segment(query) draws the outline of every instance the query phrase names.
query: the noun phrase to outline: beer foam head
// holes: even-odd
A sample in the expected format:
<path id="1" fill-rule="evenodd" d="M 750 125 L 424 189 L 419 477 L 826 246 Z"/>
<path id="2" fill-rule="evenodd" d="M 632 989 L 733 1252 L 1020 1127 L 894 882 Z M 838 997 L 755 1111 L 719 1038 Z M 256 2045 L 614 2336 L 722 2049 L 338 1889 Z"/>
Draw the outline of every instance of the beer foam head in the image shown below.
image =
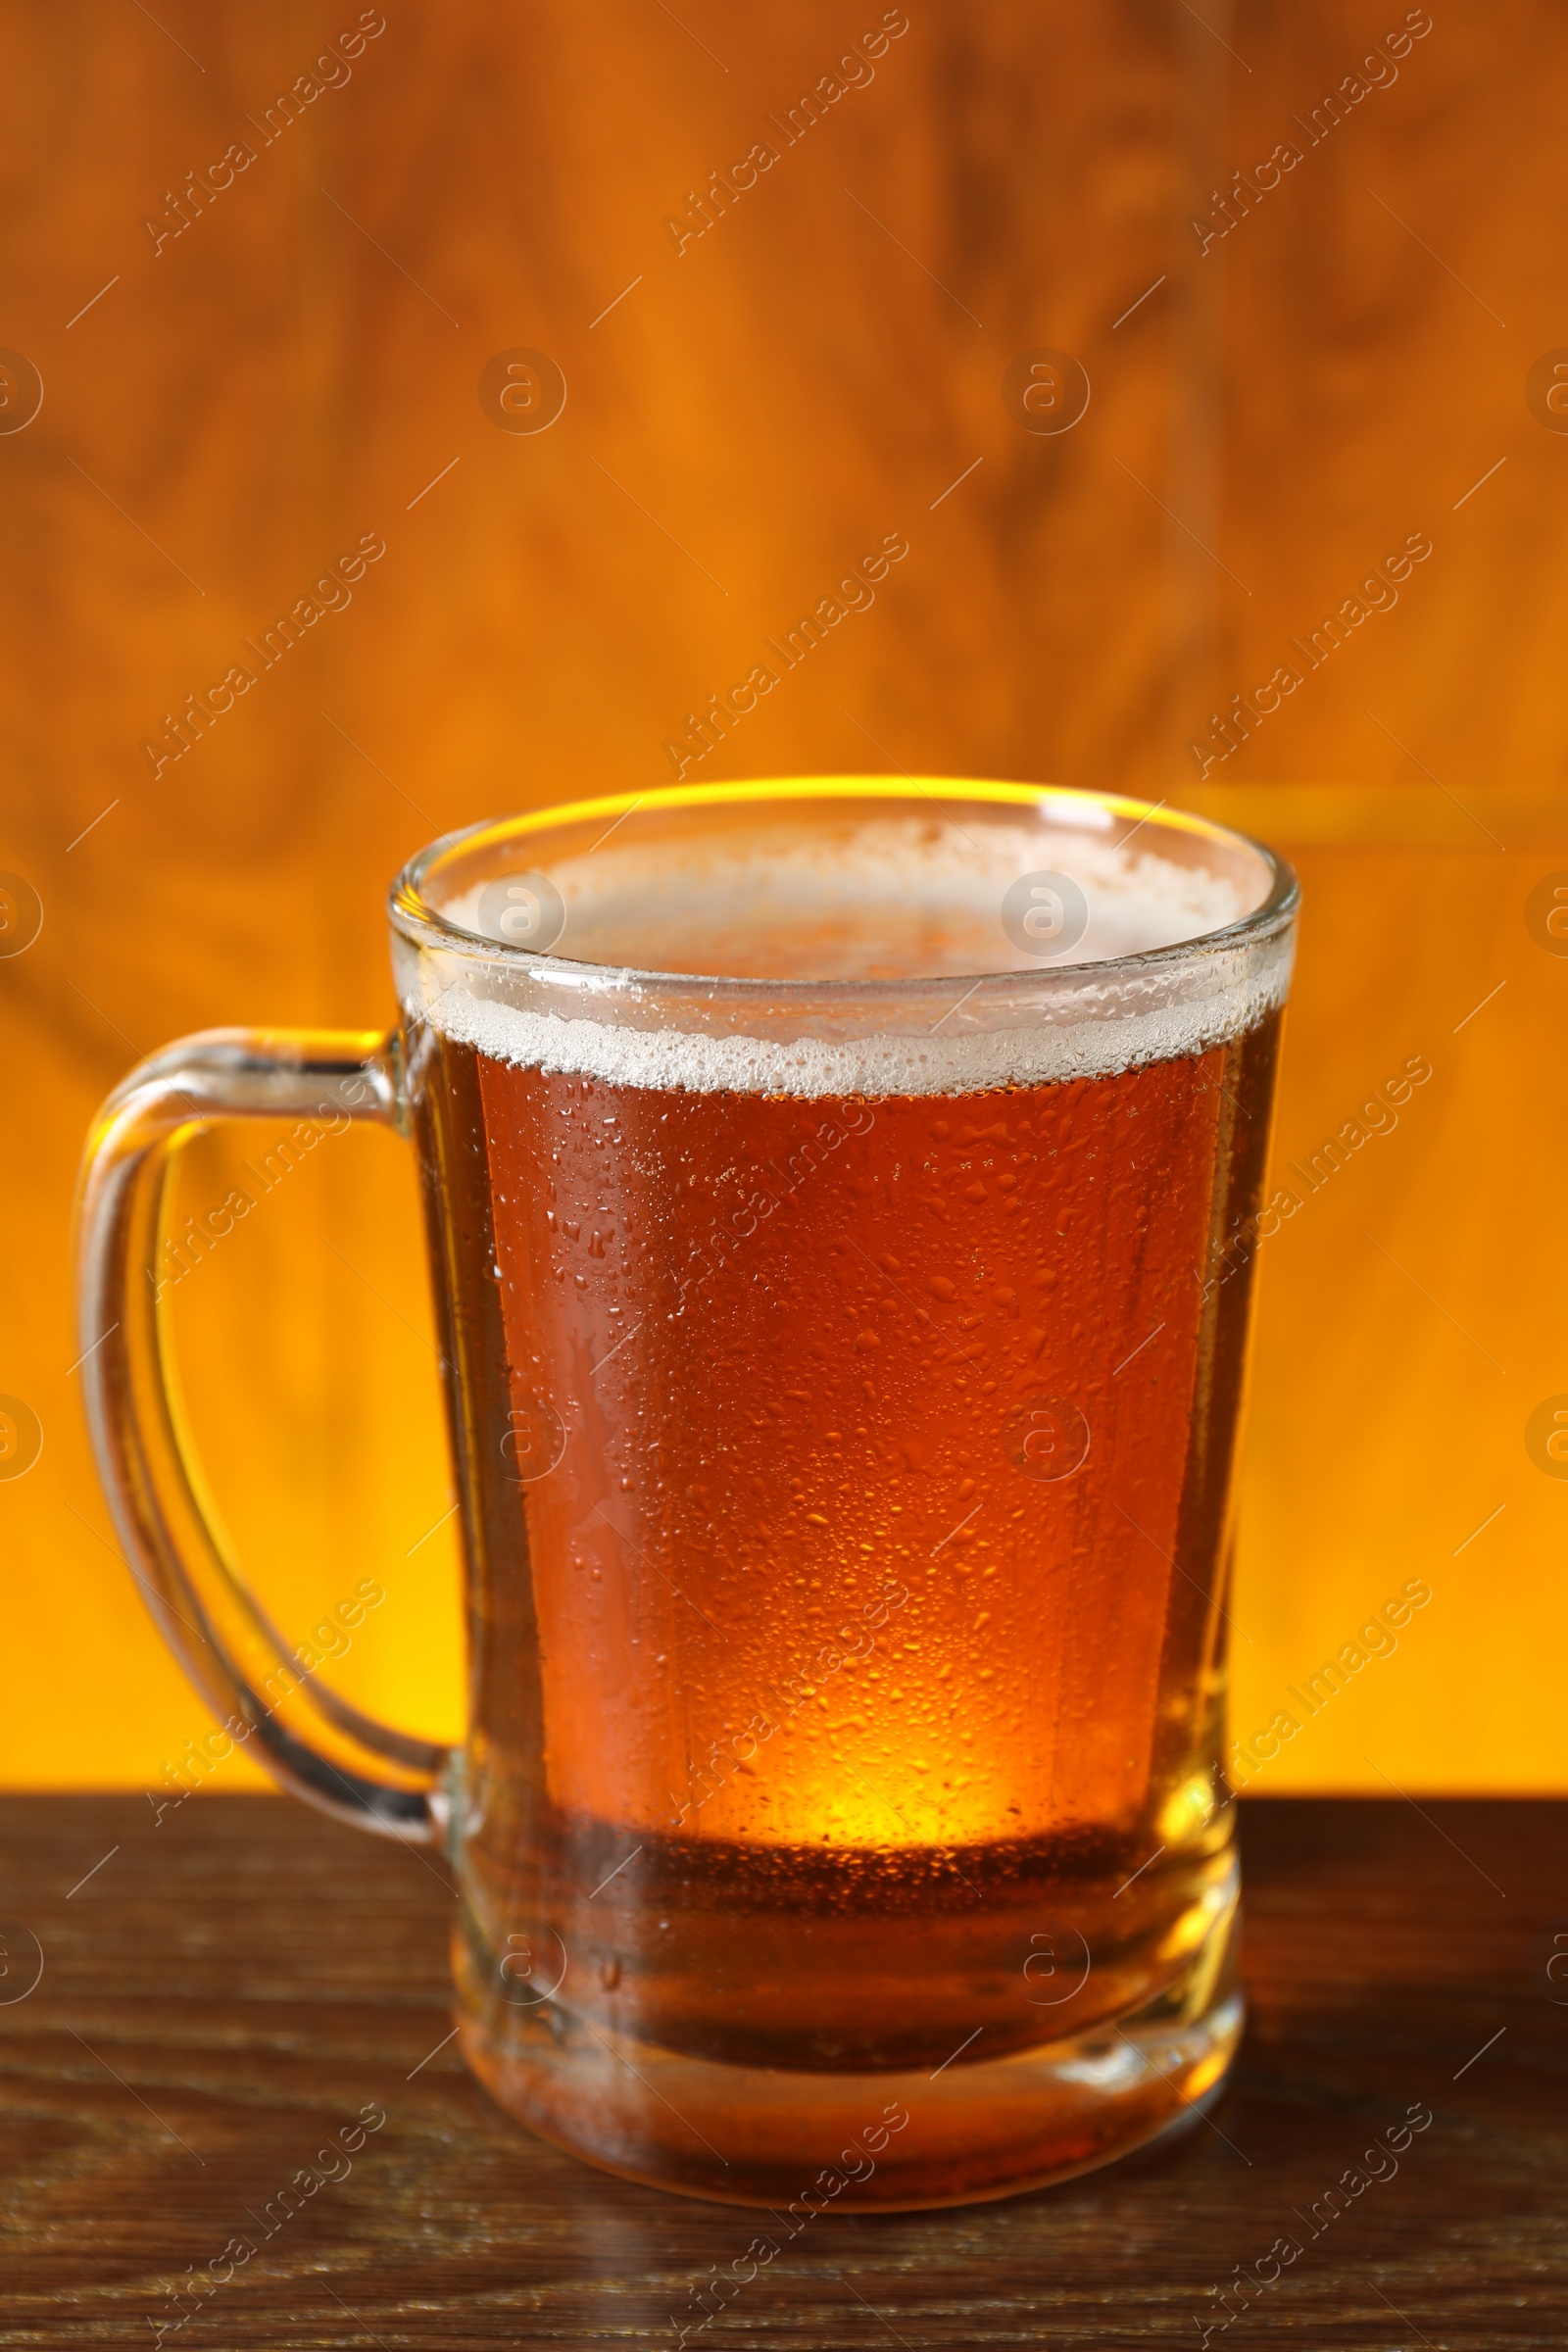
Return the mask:
<path id="1" fill-rule="evenodd" d="M 978 974 L 1117 958 L 1219 930 L 1250 910 L 1239 880 L 1087 834 L 963 822 L 881 816 L 822 835 L 772 829 L 761 842 L 645 845 L 622 838 L 591 853 L 551 860 L 541 873 L 558 897 L 551 953 L 579 963 L 642 971 L 798 981 L 855 981 Z M 468 888 L 445 909 L 449 919 L 483 936 L 501 937 L 485 905 L 491 883 Z M 1039 888 L 1044 904 L 1009 907 L 1022 883 Z"/>
<path id="2" fill-rule="evenodd" d="M 1194 957 L 1125 962 L 1227 930 L 1260 905 L 1272 876 L 1258 854 L 1202 856 L 1207 837 L 1183 833 L 1172 856 L 1153 825 L 1118 841 L 1101 803 L 1054 796 L 1046 825 L 1019 808 L 834 813 L 824 822 L 774 808 L 762 825 L 670 839 L 621 838 L 521 863 L 527 841 L 512 845 L 504 871 L 466 884 L 440 905 L 446 921 L 474 936 L 467 952 L 398 947 L 400 985 L 408 1014 L 501 1060 L 635 1085 L 813 1096 L 969 1092 L 1111 1071 L 1199 1050 L 1251 1026 L 1285 994 L 1290 944 L 1246 940 Z M 544 953 L 519 957 L 484 952 L 485 937 L 521 945 L 506 914 L 496 930 L 497 894 L 515 903 Z"/>

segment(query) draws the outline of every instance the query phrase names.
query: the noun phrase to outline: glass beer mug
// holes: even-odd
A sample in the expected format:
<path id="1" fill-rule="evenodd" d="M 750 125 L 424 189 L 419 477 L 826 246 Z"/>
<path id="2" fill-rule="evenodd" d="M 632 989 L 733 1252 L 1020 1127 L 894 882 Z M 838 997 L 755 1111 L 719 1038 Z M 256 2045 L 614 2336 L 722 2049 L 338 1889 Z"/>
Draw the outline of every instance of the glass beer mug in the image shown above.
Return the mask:
<path id="1" fill-rule="evenodd" d="M 88 1150 L 81 1239 L 81 1334 L 93 1441 L 123 1544 L 194 1683 L 282 1783 L 345 1820 L 448 1848 L 459 1884 L 454 1968 L 464 2051 L 504 2108 L 562 2146 L 636 2180 L 738 2203 L 916 2208 L 999 2195 L 1096 2166 L 1181 2123 L 1217 2093 L 1240 2034 L 1232 1813 L 1220 1764 L 1232 1477 L 1248 1338 L 1250 1251 L 1230 1248 L 1259 1200 L 1297 889 L 1271 853 L 1209 822 L 1106 796 L 1003 783 L 818 778 L 674 789 L 530 813 L 449 836 L 412 859 L 389 903 L 401 1024 L 389 1035 L 217 1031 L 183 1041 L 136 1068 L 106 1104 Z M 383 1121 L 414 1140 L 422 1178 L 467 1578 L 469 1723 L 461 1753 L 397 1733 L 289 1669 L 287 1647 L 210 1526 L 171 1396 L 154 1284 L 169 1152 L 214 1120 L 343 1114 Z"/>

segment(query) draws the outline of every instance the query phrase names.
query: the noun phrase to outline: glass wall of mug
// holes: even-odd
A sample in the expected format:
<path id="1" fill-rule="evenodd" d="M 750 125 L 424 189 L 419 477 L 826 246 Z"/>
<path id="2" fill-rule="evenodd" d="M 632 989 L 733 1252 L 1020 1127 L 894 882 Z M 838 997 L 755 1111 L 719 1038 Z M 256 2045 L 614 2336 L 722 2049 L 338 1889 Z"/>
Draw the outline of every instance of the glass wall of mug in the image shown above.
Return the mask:
<path id="1" fill-rule="evenodd" d="M 1183 2121 L 1218 2086 L 1238 2036 L 1232 1817 L 1219 1761 L 1232 1477 L 1249 1320 L 1250 1251 L 1229 1248 L 1257 1208 L 1292 937 L 1294 883 L 1270 854 L 1219 827 L 1103 797 L 1010 786 L 825 780 L 695 789 L 548 812 L 453 837 L 413 861 L 392 900 L 410 1103 L 421 1155 L 468 1567 L 471 1723 L 453 1833 L 463 1896 L 456 1950 L 465 2049 L 500 2101 L 531 2127 L 613 2169 L 706 2195 L 771 2204 L 925 2205 L 998 2193 L 1092 2166 Z"/>

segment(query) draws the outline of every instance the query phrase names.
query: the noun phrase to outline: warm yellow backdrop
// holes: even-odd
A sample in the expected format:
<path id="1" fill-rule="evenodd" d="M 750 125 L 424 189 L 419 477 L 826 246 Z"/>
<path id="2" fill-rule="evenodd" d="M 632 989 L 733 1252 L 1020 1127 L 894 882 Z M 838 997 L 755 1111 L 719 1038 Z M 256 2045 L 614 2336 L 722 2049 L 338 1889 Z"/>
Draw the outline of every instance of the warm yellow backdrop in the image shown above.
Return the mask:
<path id="1" fill-rule="evenodd" d="M 387 877 L 422 839 L 483 813 L 667 777 L 664 742 L 885 532 L 905 533 L 910 557 L 698 772 L 760 774 L 856 765 L 1066 779 L 1183 799 L 1267 833 L 1298 858 L 1309 895 L 1280 1125 L 1280 1160 L 1309 1156 L 1412 1054 L 1433 1077 L 1267 1245 L 1239 1589 L 1237 1729 L 1249 1734 L 1411 1575 L 1434 1599 L 1269 1768 L 1274 1786 L 1527 1787 L 1568 1779 L 1556 1695 L 1568 1492 L 1525 1452 L 1530 1409 L 1568 1386 L 1562 1054 L 1568 965 L 1531 938 L 1525 899 L 1567 860 L 1567 441 L 1526 406 L 1526 372 L 1568 340 L 1561 120 L 1568 34 L 1544 0 L 1446 7 L 1364 78 L 1357 62 L 1418 11 L 1138 3 L 897 10 L 606 0 L 596 8 L 161 5 L 7 4 L 1 156 L 9 229 L 0 341 L 42 376 L 39 415 L 0 439 L 6 734 L 0 859 L 42 897 L 40 937 L 0 968 L 6 1117 L 0 1387 L 41 1417 L 43 1457 L 0 1492 L 8 1671 L 0 1773 L 11 1785 L 154 1785 L 203 1720 L 115 1556 L 79 1423 L 66 1271 L 74 1163 L 92 1106 L 141 1051 L 217 1021 L 367 1023 L 391 1014 L 380 904 Z M 301 1635 L 368 1572 L 388 1590 L 332 1674 L 356 1696 L 431 1731 L 458 1727 L 461 1684 L 452 1533 L 412 1169 L 388 1137 L 328 1139 L 181 1289 L 175 1304 L 191 1397 L 225 1512 L 277 1614 Z M 176 762 L 142 751 L 366 533 L 387 551 Z M 1040 348 L 1073 355 L 1093 395 L 1070 432 L 1026 433 L 1000 396 L 1008 364 Z M 540 434 L 504 431 L 476 390 L 487 362 L 519 348 L 547 353 L 566 377 L 565 411 Z M 1314 668 L 1309 636 L 1411 534 L 1433 552 Z M 1189 745 L 1284 663 L 1302 683 L 1201 777 Z M 692 196 L 764 139 L 779 159 L 697 237 Z M 1301 156 L 1220 238 L 1214 195 L 1287 142 Z M 227 1141 L 193 1152 L 182 1179 L 198 1207 L 227 1192 Z M 768 123 L 828 79 L 821 120 L 791 145 Z M 834 65 L 888 18 L 872 79 Z"/>

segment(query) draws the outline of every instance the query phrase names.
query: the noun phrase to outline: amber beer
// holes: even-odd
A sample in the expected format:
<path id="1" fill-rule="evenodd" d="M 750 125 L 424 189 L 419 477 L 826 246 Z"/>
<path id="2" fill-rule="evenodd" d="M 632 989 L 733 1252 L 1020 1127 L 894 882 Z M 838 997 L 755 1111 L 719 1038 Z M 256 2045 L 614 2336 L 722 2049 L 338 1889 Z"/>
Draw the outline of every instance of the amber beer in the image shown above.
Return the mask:
<path id="1" fill-rule="evenodd" d="M 1291 961 L 1296 884 L 1270 852 L 1193 815 L 1034 785 L 831 777 L 674 788 L 516 816 L 431 844 L 398 877 L 390 906 L 400 1027 L 377 1032 L 221 1030 L 178 1041 L 126 1075 L 88 1139 L 79 1225 L 80 1366 L 95 1453 L 124 1547 L 200 1690 L 282 1783 L 350 1823 L 447 1848 L 459 1897 L 453 1956 L 463 2052 L 508 2112 L 570 2149 L 640 2180 L 750 2205 L 772 2249 L 829 2210 L 917 2208 L 1003 2194 L 1088 2169 L 1183 2125 L 1218 2091 L 1240 2035 L 1232 1808 L 1219 1765 L 1231 1486 L 1274 1060 Z M 282 1687 L 284 1641 L 208 1516 L 170 1375 L 157 1281 L 169 1158 L 197 1124 L 318 1114 L 323 1100 L 415 1140 L 423 1182 L 466 1558 L 470 1708 L 461 1748 L 380 1722 L 312 1678 Z"/>
<path id="2" fill-rule="evenodd" d="M 800 1053 L 724 1086 L 657 1029 L 550 1061 L 507 1008 L 453 991 L 418 1028 L 416 1085 L 470 1555 L 473 1670 L 461 1977 L 485 2027 L 470 2052 L 504 2099 L 539 2128 L 625 2168 L 728 2192 L 731 2162 L 784 2199 L 756 2084 L 789 2082 L 832 2157 L 870 2081 L 922 2114 L 914 2094 L 1007 2103 L 1007 2059 L 1048 2044 L 1114 2049 L 1113 2022 L 1164 1999 L 1174 2032 L 1166 2074 L 1201 2096 L 1202 2067 L 1182 2071 L 1180 2021 L 1224 2000 L 1234 1868 L 1219 1750 L 1228 1505 L 1251 1277 L 1220 1255 L 1258 1201 L 1280 1015 L 1265 1004 L 1223 1034 L 1083 1075 L 1004 1077 L 962 1030 L 924 1047 L 916 1086 L 815 1091 Z M 1019 2184 L 946 2127 L 929 2132 L 913 2203 Z M 1081 2097 L 1036 2119 L 1035 2178 L 1094 2161 L 1109 2143 Z M 630 2082 L 619 2062 L 654 2083 L 634 2123 L 610 2112 Z M 778 938 L 746 951 L 775 977 L 791 950 Z M 571 2079 L 568 2051 L 609 2079 L 591 2097 Z"/>

